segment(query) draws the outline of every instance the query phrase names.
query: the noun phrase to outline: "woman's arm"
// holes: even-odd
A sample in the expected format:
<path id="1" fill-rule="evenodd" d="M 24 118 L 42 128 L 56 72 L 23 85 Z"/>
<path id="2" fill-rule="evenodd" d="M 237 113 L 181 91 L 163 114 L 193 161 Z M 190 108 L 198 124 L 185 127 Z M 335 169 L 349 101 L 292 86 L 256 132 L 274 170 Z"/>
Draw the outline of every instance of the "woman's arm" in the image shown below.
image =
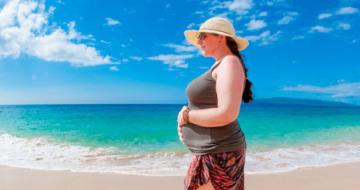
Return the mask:
<path id="1" fill-rule="evenodd" d="M 207 127 L 211 127 L 222 126 L 230 123 L 237 119 L 242 98 L 242 93 L 243 91 L 245 78 L 243 68 L 239 60 L 236 56 L 226 56 L 216 70 L 216 88 L 217 94 L 218 104 L 217 108 L 213 108 L 196 110 L 191 110 L 189 113 L 189 123 L 193 123 L 200 126 Z"/>

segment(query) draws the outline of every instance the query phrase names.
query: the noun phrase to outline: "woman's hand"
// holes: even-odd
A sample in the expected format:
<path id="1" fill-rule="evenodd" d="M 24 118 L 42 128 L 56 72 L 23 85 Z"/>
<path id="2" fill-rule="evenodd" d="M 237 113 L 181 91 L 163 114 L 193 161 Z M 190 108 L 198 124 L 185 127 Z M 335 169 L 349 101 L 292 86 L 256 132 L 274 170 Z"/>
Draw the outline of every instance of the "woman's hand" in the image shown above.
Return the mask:
<path id="1" fill-rule="evenodd" d="M 177 128 L 179 140 L 184 144 L 183 136 L 182 132 L 182 128 L 179 124 Z"/>
<path id="2" fill-rule="evenodd" d="M 185 119 L 184 117 L 183 119 L 184 114 L 184 110 L 185 112 L 188 108 L 187 106 L 183 106 L 179 113 L 178 112 L 178 117 L 177 119 L 178 125 L 182 126 L 186 124 L 187 123 Z"/>
<path id="3" fill-rule="evenodd" d="M 178 135 L 181 142 L 184 143 L 183 140 L 182 128 L 186 123 L 185 119 L 183 117 L 184 113 L 182 113 L 188 109 L 187 106 L 183 106 L 179 113 L 178 114 L 177 122 L 178 124 L 177 131 L 178 129 Z"/>

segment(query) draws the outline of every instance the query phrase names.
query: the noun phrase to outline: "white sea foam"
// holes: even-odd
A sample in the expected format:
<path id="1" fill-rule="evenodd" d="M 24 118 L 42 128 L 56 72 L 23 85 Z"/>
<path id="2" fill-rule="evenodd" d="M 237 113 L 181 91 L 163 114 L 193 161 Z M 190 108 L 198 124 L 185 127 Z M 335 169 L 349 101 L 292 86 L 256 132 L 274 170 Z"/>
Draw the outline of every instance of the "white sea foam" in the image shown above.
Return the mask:
<path id="1" fill-rule="evenodd" d="M 360 161 L 360 144 L 337 144 L 335 145 L 309 145 L 300 147 L 292 148 L 281 148 L 269 151 L 259 152 L 251 152 L 247 153 L 246 164 L 246 170 L 248 174 L 258 174 L 271 173 L 284 172 L 306 167 L 320 167 L 344 163 L 355 162 Z"/>
<path id="2" fill-rule="evenodd" d="M 2 134 L 0 137 L 0 165 L 5 165 L 17 167 L 50 170 L 66 170 L 84 172 L 108 172 L 126 174 L 159 176 L 178 175 L 184 175 L 187 167 L 191 158 L 191 154 L 179 154 L 168 152 L 163 153 L 141 154 L 123 154 L 117 150 L 109 148 L 94 148 L 64 144 L 55 143 L 45 138 L 32 138 L 32 139 L 16 137 L 8 134 Z"/>
<path id="3" fill-rule="evenodd" d="M 183 154 L 171 152 L 163 152 L 147 154 L 124 154 L 112 148 L 93 148 L 66 144 L 56 143 L 44 138 L 19 138 L 5 133 L 0 136 L 0 165 L 5 165 L 17 167 L 51 170 L 66 170 L 84 172 L 108 172 L 124 174 L 159 176 L 184 176 L 191 159 L 191 154 Z M 303 167 L 317 167 L 349 162 L 360 161 L 360 144 L 338 144 L 336 145 L 316 145 L 291 148 L 276 149 L 267 151 L 257 152 L 248 151 L 246 161 L 246 174 L 252 174 L 282 172 L 288 171 Z"/>

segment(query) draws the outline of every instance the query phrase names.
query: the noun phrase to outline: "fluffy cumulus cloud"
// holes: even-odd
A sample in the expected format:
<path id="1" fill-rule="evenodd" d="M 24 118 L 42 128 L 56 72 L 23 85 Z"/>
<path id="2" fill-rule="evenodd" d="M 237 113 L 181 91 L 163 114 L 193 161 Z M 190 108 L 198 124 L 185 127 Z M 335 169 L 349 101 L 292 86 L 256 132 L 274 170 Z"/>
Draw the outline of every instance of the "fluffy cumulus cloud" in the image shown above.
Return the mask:
<path id="1" fill-rule="evenodd" d="M 305 85 L 299 85 L 295 86 L 283 87 L 282 90 L 287 91 L 307 92 L 312 93 L 328 94 L 335 98 L 354 97 L 360 97 L 360 83 L 358 82 L 356 83 L 341 83 L 334 85 L 327 86 L 321 87 L 323 86 Z"/>
<path id="2" fill-rule="evenodd" d="M 197 25 L 195 23 L 191 23 L 189 24 L 188 24 L 186 28 L 188 29 L 192 29 Z"/>
<path id="3" fill-rule="evenodd" d="M 264 17 L 268 16 L 268 12 L 264 11 L 262 12 L 260 12 L 258 16 L 260 17 Z"/>
<path id="4" fill-rule="evenodd" d="M 333 12 L 334 13 L 325 12 L 327 13 L 322 13 L 318 15 L 318 19 L 321 20 L 329 18 L 334 16 L 335 15 L 346 15 L 355 14 L 359 12 L 358 8 L 350 7 L 343 7 L 339 9 L 338 10 Z"/>
<path id="5" fill-rule="evenodd" d="M 118 67 L 116 66 L 111 66 L 109 69 L 112 71 L 119 71 Z"/>
<path id="6" fill-rule="evenodd" d="M 178 45 L 180 44 L 171 43 L 167 43 L 169 44 L 164 44 L 163 46 L 171 49 L 174 53 L 172 54 L 163 54 L 155 56 L 149 57 L 148 56 L 148 60 L 156 61 L 160 61 L 165 64 L 169 66 L 169 70 L 173 70 L 173 68 L 188 68 L 188 63 L 187 65 L 186 60 L 198 56 L 199 50 L 198 48 L 192 45 L 184 44 Z"/>
<path id="7" fill-rule="evenodd" d="M 272 33 L 268 30 L 263 32 L 258 35 L 245 36 L 246 39 L 250 41 L 259 43 L 259 45 L 267 45 L 271 44 L 275 42 L 279 39 L 281 32 L 279 31 Z"/>
<path id="8" fill-rule="evenodd" d="M 318 17 L 319 21 L 320 20 L 332 17 L 332 14 L 330 13 L 321 13 Z"/>
<path id="9" fill-rule="evenodd" d="M 121 22 L 117 20 L 109 17 L 107 18 L 106 19 L 106 25 L 111 26 L 119 25 L 120 23 Z"/>
<path id="10" fill-rule="evenodd" d="M 352 7 L 342 7 L 344 8 L 340 8 L 336 13 L 336 14 L 341 15 L 354 14 L 359 12 L 360 11 L 356 8 Z"/>
<path id="11" fill-rule="evenodd" d="M 54 12 L 55 8 L 51 7 L 47 10 L 44 3 L 31 0 L 8 0 L 4 5 L 0 11 L 0 57 L 17 57 L 22 54 L 26 54 L 47 61 L 64 62 L 68 62 L 76 66 L 91 66 L 112 63 L 112 62 L 109 56 L 102 56 L 97 49 L 80 42 L 86 39 L 92 39 L 92 36 L 84 36 L 75 30 L 75 22 L 68 23 L 68 29 L 65 30 L 51 23 L 49 23 L 48 18 Z"/>
<path id="12" fill-rule="evenodd" d="M 160 55 L 147 58 L 150 60 L 160 61 L 167 65 L 169 65 L 170 70 L 171 69 L 175 67 L 178 68 L 187 68 L 188 66 L 189 65 L 185 63 L 186 60 L 194 57 L 194 55 L 188 54 L 181 55 L 171 54 L 168 54 L 164 55 Z"/>
<path id="13" fill-rule="evenodd" d="M 141 61 L 144 59 L 142 57 L 136 56 L 130 56 L 130 59 L 137 61 Z"/>
<path id="14" fill-rule="evenodd" d="M 298 15 L 298 13 L 296 12 L 286 12 L 283 17 L 279 20 L 277 24 L 282 25 L 286 25 L 295 20 Z"/>
<path id="15" fill-rule="evenodd" d="M 286 0 L 263 0 L 259 2 L 263 5 L 266 5 L 271 7 L 285 3 L 286 3 Z"/>
<path id="16" fill-rule="evenodd" d="M 234 0 L 232 1 L 226 2 L 226 4 L 227 8 L 231 11 L 235 11 L 238 15 L 242 15 L 247 13 L 247 11 L 253 7 L 253 3 L 252 0 Z"/>
<path id="17" fill-rule="evenodd" d="M 333 30 L 330 28 L 325 27 L 323 26 L 317 25 L 315 26 L 314 26 L 311 28 L 309 32 L 316 33 L 327 33 Z"/>
<path id="18" fill-rule="evenodd" d="M 265 21 L 261 20 L 256 20 L 254 19 L 252 20 L 247 24 L 248 30 L 258 30 L 263 28 L 267 26 L 267 23 Z"/>
<path id="19" fill-rule="evenodd" d="M 329 18 L 334 16 L 335 15 L 346 15 L 355 14 L 359 12 L 358 8 L 350 7 L 343 7 L 339 9 L 338 10 L 333 12 L 334 13 L 325 12 L 327 13 L 322 13 L 318 15 L 318 19 L 321 20 Z"/>
<path id="20" fill-rule="evenodd" d="M 174 44 L 170 43 L 172 44 L 166 44 L 163 46 L 174 49 L 175 51 L 179 53 L 182 52 L 193 52 L 198 50 L 198 48 L 192 45 L 182 45 Z"/>
<path id="21" fill-rule="evenodd" d="M 294 40 L 298 40 L 305 39 L 305 36 L 303 35 L 297 35 L 299 36 L 295 36 L 291 39 Z"/>
<path id="22" fill-rule="evenodd" d="M 204 4 L 210 4 L 209 10 L 210 15 L 214 16 L 214 15 L 223 17 L 227 17 L 228 15 L 234 13 L 236 16 L 237 14 L 237 19 L 241 19 L 243 15 L 245 15 L 253 8 L 254 4 L 252 0 L 236 0 L 224 1 L 214 0 L 212 1 L 203 1 Z M 225 12 L 219 13 L 217 12 L 218 10 L 223 11 Z"/>
<path id="23" fill-rule="evenodd" d="M 350 30 L 351 29 L 351 25 L 348 23 L 338 23 L 337 28 L 341 30 Z"/>

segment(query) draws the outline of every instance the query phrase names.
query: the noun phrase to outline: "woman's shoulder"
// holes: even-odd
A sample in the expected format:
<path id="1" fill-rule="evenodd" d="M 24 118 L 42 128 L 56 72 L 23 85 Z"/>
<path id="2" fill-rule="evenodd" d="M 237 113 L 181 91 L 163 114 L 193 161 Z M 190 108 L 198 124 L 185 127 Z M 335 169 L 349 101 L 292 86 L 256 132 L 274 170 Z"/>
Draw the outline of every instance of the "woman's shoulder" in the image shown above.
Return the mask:
<path id="1" fill-rule="evenodd" d="M 236 75 L 238 75 L 234 73 L 239 73 L 239 74 L 243 73 L 243 69 L 241 65 L 240 61 L 237 56 L 233 55 L 228 55 L 224 57 L 218 65 L 217 69 L 212 73 L 212 76 L 216 81 L 218 74 L 227 76 L 225 75 L 231 76 L 235 74 Z"/>
<path id="2" fill-rule="evenodd" d="M 222 59 L 220 66 L 219 64 L 220 69 L 221 68 L 226 69 L 239 69 L 241 66 L 239 58 L 235 55 L 228 55 L 226 56 Z"/>
<path id="3" fill-rule="evenodd" d="M 239 58 L 235 55 L 226 55 L 222 60 L 222 62 L 229 62 L 236 63 L 240 63 L 240 62 Z"/>

